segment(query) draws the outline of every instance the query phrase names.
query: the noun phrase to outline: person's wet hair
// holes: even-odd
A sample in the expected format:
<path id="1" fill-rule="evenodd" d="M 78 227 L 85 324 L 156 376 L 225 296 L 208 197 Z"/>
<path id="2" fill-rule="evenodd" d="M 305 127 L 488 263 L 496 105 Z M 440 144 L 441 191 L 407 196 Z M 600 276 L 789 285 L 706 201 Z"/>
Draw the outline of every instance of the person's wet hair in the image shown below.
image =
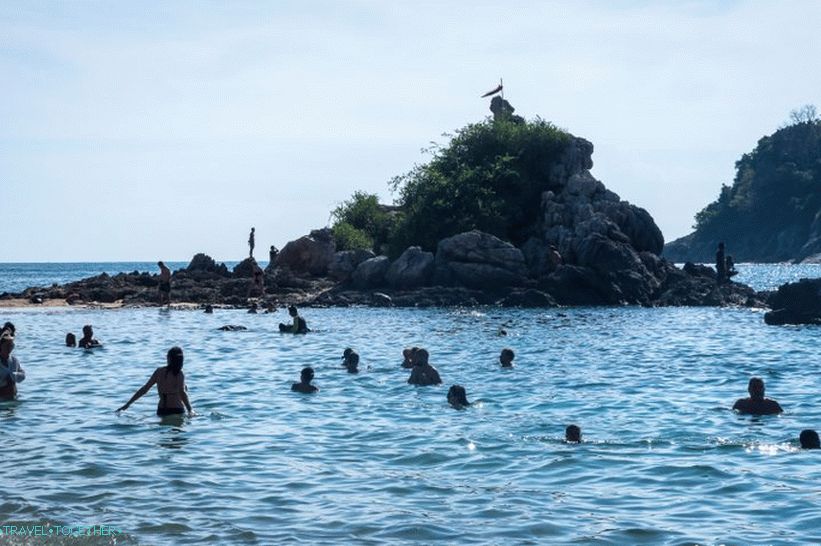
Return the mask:
<path id="1" fill-rule="evenodd" d="M 749 380 L 748 387 L 748 391 L 751 396 L 755 395 L 763 397 L 765 393 L 765 385 L 763 380 L 759 377 L 754 377 Z"/>
<path id="2" fill-rule="evenodd" d="M 414 353 L 414 363 L 420 365 L 427 364 L 429 360 L 429 353 L 426 349 L 422 348 L 418 348 Z"/>
<path id="3" fill-rule="evenodd" d="M 175 346 L 168 350 L 167 357 L 167 364 L 168 370 L 172 372 L 175 376 L 179 374 L 182 369 L 184 360 L 183 350 L 179 346 Z"/>
<path id="4" fill-rule="evenodd" d="M 447 394 L 447 399 L 450 404 L 455 407 L 465 406 L 469 406 L 470 402 L 467 400 L 466 391 L 464 387 L 460 385 L 452 385 L 449 390 Z"/>
<path id="5" fill-rule="evenodd" d="M 66 333 L 65 343 L 67 347 L 75 347 L 76 345 L 76 336 L 72 333 Z"/>
<path id="6" fill-rule="evenodd" d="M 312 367 L 306 367 L 302 369 L 300 377 L 303 383 L 309 383 L 313 380 L 314 376 L 314 371 Z"/>
<path id="7" fill-rule="evenodd" d="M 291 316 L 294 316 L 298 314 L 297 309 L 295 306 L 291 305 L 289 306 L 288 307 L 288 311 Z"/>
<path id="8" fill-rule="evenodd" d="M 515 357 L 515 354 L 513 350 L 509 348 L 506 348 L 501 351 L 500 356 L 500 363 L 504 366 L 511 366 L 513 361 Z"/>
<path id="9" fill-rule="evenodd" d="M 93 334 L 93 329 L 91 325 L 84 325 L 82 329 L 84 336 L 87 336 Z"/>
<path id="10" fill-rule="evenodd" d="M 565 442 L 573 442 L 577 443 L 581 442 L 581 431 L 580 427 L 574 424 L 572 424 L 566 427 L 565 436 Z"/>
<path id="11" fill-rule="evenodd" d="M 352 348 L 348 347 L 343 352 L 343 359 L 347 359 L 354 351 Z"/>
<path id="12" fill-rule="evenodd" d="M 801 448 L 806 449 L 821 449 L 821 441 L 819 438 L 819 434 L 814 430 L 810 429 L 806 429 L 801 431 L 799 438 Z"/>
<path id="13" fill-rule="evenodd" d="M 16 332 L 16 328 L 14 324 L 12 322 L 8 321 L 7 320 L 0 331 L 0 333 L 4 332 L 8 332 L 12 335 L 10 336 L 15 336 Z"/>

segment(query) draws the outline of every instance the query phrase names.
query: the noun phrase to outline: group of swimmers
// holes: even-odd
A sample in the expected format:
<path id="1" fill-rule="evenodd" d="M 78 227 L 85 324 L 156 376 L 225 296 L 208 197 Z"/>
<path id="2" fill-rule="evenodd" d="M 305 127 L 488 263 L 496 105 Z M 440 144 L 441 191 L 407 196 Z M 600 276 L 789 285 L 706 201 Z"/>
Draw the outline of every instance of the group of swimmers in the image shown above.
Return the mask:
<path id="1" fill-rule="evenodd" d="M 162 416 L 186 413 L 194 414 L 188 395 L 183 372 L 184 354 L 182 348 L 174 346 L 167 353 L 165 366 L 156 368 L 148 380 L 118 411 L 124 411 L 156 385 L 159 396 L 157 415 Z M 17 384 L 25 380 L 26 374 L 13 352 L 16 329 L 13 323 L 7 321 L 0 330 L 0 400 L 13 400 L 17 394 Z M 404 349 L 402 367 L 411 370 L 407 383 L 417 386 L 440 385 L 442 381 L 440 374 L 429 362 L 429 353 L 425 348 L 413 347 Z M 748 384 L 749 397 L 737 400 L 732 409 L 742 414 L 759 415 L 770 415 L 783 413 L 783 409 L 777 401 L 765 397 L 765 383 L 760 377 L 752 377 Z M 313 367 L 304 367 L 301 372 L 299 382 L 292 384 L 291 391 L 307 394 L 318 392 L 319 388 L 312 384 L 315 374 Z M 447 402 L 456 409 L 463 409 L 470 406 L 465 388 L 461 385 L 455 384 L 450 387 L 447 394 Z M 307 332 L 307 325 L 294 306 L 289 306 L 289 313 L 293 319 L 292 325 L 280 324 L 280 332 L 301 333 Z M 360 355 L 351 348 L 345 348 L 342 357 L 342 366 L 351 374 L 359 373 Z M 799 440 L 801 447 L 807 449 L 820 449 L 819 434 L 815 430 L 807 429 L 800 432 Z M 92 325 L 84 325 L 83 337 L 76 345 L 88 349 L 103 346 L 94 336 Z M 515 354 L 511 348 L 505 348 L 500 352 L 499 363 L 502 368 L 512 368 Z M 580 426 L 573 424 L 566 427 L 565 441 L 579 443 L 582 439 Z M 69 333 L 66 337 L 66 346 L 75 347 L 74 335 Z"/>

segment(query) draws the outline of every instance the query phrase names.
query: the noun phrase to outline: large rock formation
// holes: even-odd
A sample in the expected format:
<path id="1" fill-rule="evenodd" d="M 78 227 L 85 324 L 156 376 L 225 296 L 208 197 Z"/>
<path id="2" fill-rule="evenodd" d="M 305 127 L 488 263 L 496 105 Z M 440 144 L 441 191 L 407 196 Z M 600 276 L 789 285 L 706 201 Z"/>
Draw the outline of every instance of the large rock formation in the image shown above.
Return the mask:
<path id="1" fill-rule="evenodd" d="M 448 285 L 460 285 L 471 288 L 490 290 L 511 286 L 519 286 L 525 283 L 527 271 L 523 253 L 511 244 L 503 241 L 492 235 L 475 230 L 469 232 L 458 234 L 440 241 L 437 247 L 435 280 L 437 284 Z"/>
<path id="2" fill-rule="evenodd" d="M 434 271 L 434 257 L 432 253 L 423 251 L 420 247 L 413 246 L 408 248 L 390 265 L 385 274 L 385 279 L 390 286 L 396 288 L 414 288 L 424 286 L 428 284 Z"/>
<path id="3" fill-rule="evenodd" d="M 336 249 L 332 232 L 328 227 L 323 229 L 314 230 L 308 235 L 287 243 L 277 256 L 276 261 L 277 267 L 288 267 L 292 272 L 321 276 L 327 275 L 330 266 L 334 259 Z"/>
<path id="4" fill-rule="evenodd" d="M 764 319 L 766 323 L 771 325 L 794 324 L 821 324 L 821 279 L 801 279 L 800 281 L 783 285 L 770 297 L 769 304 L 773 310 L 765 314 Z"/>
<path id="5" fill-rule="evenodd" d="M 732 186 L 723 186 L 717 200 L 706 207 L 696 215 L 696 228 L 693 233 L 669 243 L 663 252 L 666 257 L 677 262 L 692 261 L 713 262 L 718 241 L 725 241 L 728 254 L 733 256 L 736 262 L 764 262 L 801 261 L 821 252 L 821 120 L 809 118 L 779 130 L 772 135 L 762 138 L 752 152 L 744 155 L 736 164 L 736 176 Z"/>

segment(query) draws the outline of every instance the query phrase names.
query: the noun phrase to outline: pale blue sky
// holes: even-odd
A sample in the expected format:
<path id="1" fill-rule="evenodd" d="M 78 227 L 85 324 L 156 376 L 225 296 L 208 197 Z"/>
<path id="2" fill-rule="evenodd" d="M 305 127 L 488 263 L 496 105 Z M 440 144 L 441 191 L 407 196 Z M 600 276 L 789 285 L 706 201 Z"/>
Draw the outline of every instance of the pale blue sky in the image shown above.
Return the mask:
<path id="1" fill-rule="evenodd" d="M 731 183 L 736 160 L 785 121 L 791 110 L 809 102 L 821 106 L 820 38 L 821 2 L 320 2 L 101 2 L 5 1 L 0 6 L 0 205 L 4 243 L 0 248 L 0 261 L 187 260 L 199 250 L 223 260 L 242 258 L 250 226 L 255 226 L 260 253 L 328 223 L 330 210 L 357 189 L 375 192 L 390 202 L 387 181 L 427 158 L 419 150 L 444 133 L 486 117 L 488 102 L 477 97 L 504 77 L 506 96 L 525 118 L 539 116 L 595 143 L 593 174 L 623 198 L 649 210 L 669 240 L 688 233 L 695 212 L 717 197 L 721 183 Z"/>

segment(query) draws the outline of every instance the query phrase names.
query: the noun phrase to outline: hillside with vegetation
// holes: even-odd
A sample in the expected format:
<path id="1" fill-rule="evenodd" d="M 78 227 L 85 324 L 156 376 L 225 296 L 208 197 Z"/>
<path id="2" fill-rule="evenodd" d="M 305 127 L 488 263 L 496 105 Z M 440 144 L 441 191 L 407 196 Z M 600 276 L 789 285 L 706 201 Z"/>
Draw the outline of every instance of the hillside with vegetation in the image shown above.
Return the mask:
<path id="1" fill-rule="evenodd" d="M 675 261 L 712 261 L 718 241 L 724 241 L 736 261 L 762 262 L 800 261 L 817 259 L 821 253 L 821 121 L 814 107 L 807 106 L 791 114 L 791 123 L 772 134 L 761 139 L 753 151 L 743 155 L 736 165 L 736 175 L 732 186 L 723 185 L 718 198 L 696 214 L 693 233 L 666 245 L 663 256 Z"/>

